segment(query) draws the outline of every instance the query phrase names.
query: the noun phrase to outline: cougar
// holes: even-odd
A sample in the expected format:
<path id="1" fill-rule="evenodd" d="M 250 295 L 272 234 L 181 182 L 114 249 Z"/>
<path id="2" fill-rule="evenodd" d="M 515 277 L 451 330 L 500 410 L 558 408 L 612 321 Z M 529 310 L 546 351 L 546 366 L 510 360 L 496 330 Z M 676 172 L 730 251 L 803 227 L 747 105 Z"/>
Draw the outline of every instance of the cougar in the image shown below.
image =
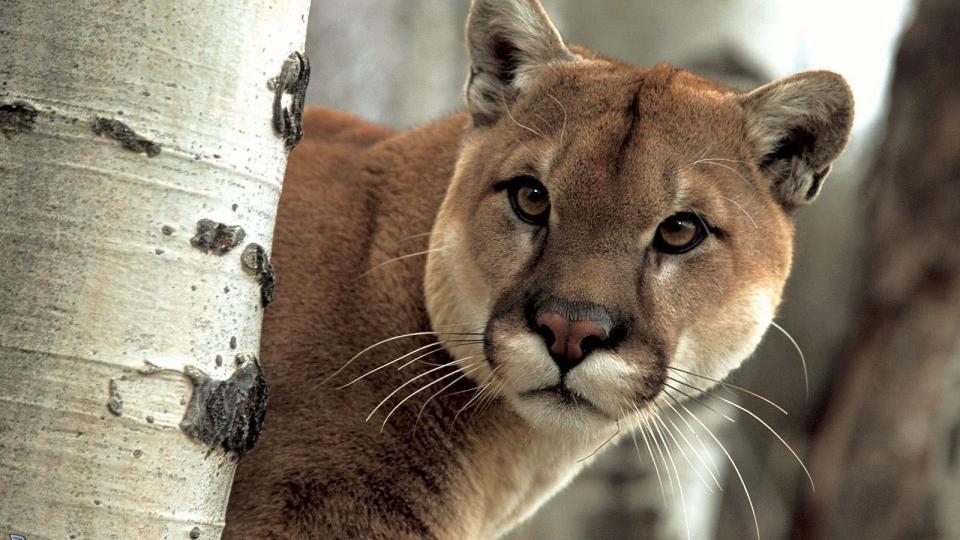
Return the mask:
<path id="1" fill-rule="evenodd" d="M 607 443 L 636 429 L 646 439 L 671 435 L 658 416 L 685 412 L 687 401 L 707 391 L 750 356 L 774 317 L 791 266 L 794 211 L 813 200 L 850 134 L 854 98 L 842 77 L 826 71 L 805 72 L 742 92 L 666 64 L 643 69 L 565 43 L 537 0 L 473 0 L 465 30 L 470 61 L 465 110 L 402 133 L 319 107 L 304 112 L 304 141 L 290 154 L 273 247 L 279 291 L 264 320 L 262 356 L 271 391 L 265 428 L 258 446 L 240 462 L 225 524 L 227 538 L 497 538 L 525 519 L 590 462 Z"/>

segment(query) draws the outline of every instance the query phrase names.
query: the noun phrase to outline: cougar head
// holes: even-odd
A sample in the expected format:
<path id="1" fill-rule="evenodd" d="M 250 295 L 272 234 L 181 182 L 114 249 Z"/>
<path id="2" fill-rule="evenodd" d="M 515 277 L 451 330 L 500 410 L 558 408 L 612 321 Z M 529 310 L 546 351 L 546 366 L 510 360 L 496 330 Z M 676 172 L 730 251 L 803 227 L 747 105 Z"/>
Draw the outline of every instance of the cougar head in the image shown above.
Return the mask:
<path id="1" fill-rule="evenodd" d="M 455 172 L 432 232 L 425 287 L 429 314 L 435 331 L 455 333 L 457 329 L 482 328 L 484 345 L 446 346 L 455 359 L 470 359 L 470 377 L 496 391 L 520 417 L 536 428 L 594 434 L 651 406 L 672 406 L 705 390 L 749 357 L 774 317 L 791 265 L 794 209 L 815 199 L 829 170 L 847 142 L 852 120 L 852 94 L 841 76 L 823 71 L 798 74 L 743 93 L 665 64 L 645 69 L 606 59 L 583 49 L 567 47 L 537 0 L 473 0 L 466 28 L 471 63 L 465 97 L 472 122 L 463 138 Z"/>

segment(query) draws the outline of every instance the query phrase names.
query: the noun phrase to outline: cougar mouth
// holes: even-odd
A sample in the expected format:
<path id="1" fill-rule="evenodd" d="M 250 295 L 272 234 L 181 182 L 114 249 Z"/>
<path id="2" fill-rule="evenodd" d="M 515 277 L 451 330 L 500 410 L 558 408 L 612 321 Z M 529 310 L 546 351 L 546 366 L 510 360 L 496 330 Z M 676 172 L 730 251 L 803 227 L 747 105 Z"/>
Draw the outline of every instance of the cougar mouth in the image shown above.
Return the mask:
<path id="1" fill-rule="evenodd" d="M 572 391 L 562 383 L 533 390 L 524 391 L 520 395 L 521 398 L 546 399 L 552 401 L 558 408 L 567 409 L 580 409 L 612 419 L 612 417 L 594 404 L 587 398 Z"/>

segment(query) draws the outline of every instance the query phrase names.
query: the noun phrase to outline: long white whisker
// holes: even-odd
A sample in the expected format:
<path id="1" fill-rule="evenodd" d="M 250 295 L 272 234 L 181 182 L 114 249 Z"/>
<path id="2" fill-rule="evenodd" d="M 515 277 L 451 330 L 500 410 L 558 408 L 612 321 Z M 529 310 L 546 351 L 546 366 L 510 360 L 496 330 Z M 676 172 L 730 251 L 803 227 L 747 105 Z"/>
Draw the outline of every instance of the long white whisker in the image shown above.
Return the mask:
<path id="1" fill-rule="evenodd" d="M 521 123 L 516 120 L 511 111 L 509 106 L 504 101 L 503 106 L 506 111 L 508 116 L 515 125 L 528 131 L 546 140 L 547 138 L 542 134 L 538 131 Z"/>
<path id="2" fill-rule="evenodd" d="M 666 496 L 659 468 L 645 433 L 641 427 L 641 420 L 637 417 L 637 423 L 635 428 L 630 433 L 637 452 L 638 460 L 642 461 L 640 449 L 636 436 L 636 431 L 640 431 L 651 459 L 656 475 L 665 507 L 667 504 Z"/>
<path id="3" fill-rule="evenodd" d="M 675 443 L 682 456 L 687 462 L 697 477 L 702 481 L 709 492 L 714 493 L 713 488 L 700 473 L 697 467 L 688 456 L 680 442 L 664 421 L 662 417 L 667 416 L 667 419 L 676 432 L 687 444 L 690 449 L 699 459 L 706 469 L 711 478 L 718 489 L 722 489 L 718 479 L 713 475 L 712 471 L 690 442 L 676 424 L 666 414 L 661 414 L 657 418 L 665 431 Z M 662 413 L 665 411 L 655 402 L 653 402 L 654 406 Z"/>
<path id="4" fill-rule="evenodd" d="M 759 525 L 754 505 L 745 481 L 737 465 L 725 447 L 711 430 L 681 402 L 677 400 L 667 392 L 664 393 L 691 416 L 690 417 L 704 429 L 716 443 L 725 455 L 733 468 L 744 490 L 755 526 L 757 536 L 757 540 L 760 540 L 760 534 Z"/>
<path id="5" fill-rule="evenodd" d="M 453 419 L 451 422 L 451 431 L 459 416 L 473 403 L 481 396 L 496 382 L 493 378 L 494 373 L 498 370 L 501 364 L 494 368 L 481 385 L 477 387 L 476 392 L 455 414 Z"/>
<path id="6" fill-rule="evenodd" d="M 439 247 L 425 250 L 418 252 L 392 258 L 382 262 L 362 273 L 354 278 L 355 281 L 377 270 L 390 263 L 428 254 L 445 250 L 445 247 Z"/>
<path id="7" fill-rule="evenodd" d="M 451 341 L 440 342 L 441 347 L 420 355 L 406 362 L 397 368 L 398 371 L 403 369 L 410 365 L 414 364 L 417 361 L 446 349 L 454 349 L 467 346 L 474 346 L 484 343 L 480 340 L 471 340 L 455 341 L 451 340 Z"/>
<path id="8" fill-rule="evenodd" d="M 559 146 L 563 147 L 563 143 L 565 135 L 565 129 L 567 122 L 567 112 L 565 108 L 561 102 L 555 97 L 551 94 L 547 93 L 548 97 L 554 101 L 560 107 L 563 114 L 563 118 L 562 125 L 561 129 L 560 142 Z"/>
<path id="9" fill-rule="evenodd" d="M 384 430 L 387 423 L 392 414 L 398 410 L 402 405 L 414 396 L 425 390 L 433 385 L 459 373 L 461 371 L 455 370 L 442 376 L 413 392 L 403 399 L 388 412 L 381 425 L 380 432 Z M 472 367 L 477 363 L 472 363 L 465 366 L 461 366 L 460 369 Z"/>
<path id="10" fill-rule="evenodd" d="M 424 232 L 426 233 L 419 233 L 407 236 L 402 238 L 398 240 L 398 243 L 401 242 L 415 238 L 426 236 L 429 236 L 433 233 L 429 232 Z"/>
<path id="11" fill-rule="evenodd" d="M 751 189 L 752 191 L 756 192 L 756 187 L 739 171 L 727 165 L 714 161 L 719 158 L 708 158 L 704 159 L 700 159 L 690 165 L 705 164 L 714 165 L 728 170 L 732 172 L 742 179 Z"/>
<path id="12" fill-rule="evenodd" d="M 664 466 L 664 471 L 667 477 L 666 485 L 668 486 L 674 501 L 676 497 L 676 493 L 673 487 L 673 477 L 671 472 L 665 455 L 659 443 L 659 440 L 655 437 L 653 432 L 648 423 L 649 417 L 640 411 L 634 403 L 634 408 L 643 420 L 641 423 L 641 427 L 646 429 L 655 448 Z"/>
<path id="13" fill-rule="evenodd" d="M 420 419 L 424 411 L 430 402 L 435 398 L 467 376 L 483 367 L 483 362 L 477 362 L 469 369 L 460 368 L 464 370 L 460 377 L 458 377 L 430 396 L 423 404 L 419 410 L 415 424 L 415 428 L 419 423 Z"/>
<path id="14" fill-rule="evenodd" d="M 734 204 L 750 221 L 754 229 L 758 228 L 757 224 L 753 217 L 736 201 L 734 199 L 730 198 L 720 195 L 720 197 Z"/>
<path id="15" fill-rule="evenodd" d="M 771 321 L 771 325 L 780 331 L 793 345 L 799 354 L 803 370 L 805 387 L 805 393 L 806 399 L 809 399 L 809 380 L 807 366 L 803 352 L 794 338 L 781 326 L 774 321 Z"/>
<path id="16" fill-rule="evenodd" d="M 663 402 L 671 409 L 676 416 L 680 418 L 682 422 L 686 425 L 689 431 L 698 442 L 704 454 L 709 457 L 710 453 L 707 449 L 703 441 L 694 427 L 690 424 L 689 420 L 676 409 L 670 401 Z M 712 477 L 716 480 L 720 472 L 718 466 L 714 463 L 712 459 L 706 459 L 705 463 L 712 472 Z M 723 491 L 722 485 L 718 487 Z"/>
<path id="17" fill-rule="evenodd" d="M 694 386 L 675 378 L 669 377 L 672 380 L 690 388 L 711 396 L 724 402 L 747 414 L 756 420 L 778 439 L 783 446 L 790 452 L 801 467 L 808 479 L 812 489 L 815 493 L 815 486 L 811 474 L 799 456 L 778 432 L 756 414 L 734 402 L 720 396 L 703 391 Z"/>
<path id="18" fill-rule="evenodd" d="M 711 144 L 710 146 L 706 147 L 694 161 L 683 166 L 678 168 L 678 172 L 682 173 L 687 169 L 694 167 L 711 151 L 715 144 Z"/>
<path id="19" fill-rule="evenodd" d="M 470 332 L 443 332 L 423 331 L 404 334 L 384 339 L 365 348 L 352 357 L 333 373 L 324 379 L 321 384 L 325 383 L 340 373 L 354 361 L 369 351 L 386 343 L 400 339 L 419 336 L 436 336 L 443 335 L 466 336 L 478 336 L 482 334 Z"/>
<path id="20" fill-rule="evenodd" d="M 380 407 L 401 390 L 413 382 L 429 374 L 441 369 L 455 365 L 469 359 L 470 357 L 452 361 L 430 369 L 412 378 L 398 387 L 389 394 L 373 409 L 365 420 L 368 422 Z"/>
<path id="21" fill-rule="evenodd" d="M 778 410 L 785 415 L 789 413 L 781 406 L 769 399 L 761 395 L 743 387 L 728 382 L 715 379 L 708 377 L 679 368 L 668 366 L 665 368 L 706 380 L 720 385 L 726 387 L 734 389 L 759 399 L 765 402 Z"/>
<path id="22" fill-rule="evenodd" d="M 505 383 L 502 381 L 497 381 L 497 385 L 490 391 L 487 394 L 475 407 L 470 417 L 471 419 L 478 414 L 485 410 L 495 402 L 500 391 L 502 390 Z"/>
<path id="23" fill-rule="evenodd" d="M 406 358 L 411 355 L 426 349 L 433 348 L 439 350 L 443 348 L 443 343 L 439 342 L 434 342 L 413 350 L 364 373 L 347 383 L 337 388 L 339 389 L 343 389 L 374 373 Z"/>
<path id="24" fill-rule="evenodd" d="M 696 402 L 705 408 L 732 423 L 736 423 L 736 420 L 722 412 L 717 410 L 700 400 L 698 397 L 688 394 L 682 390 L 673 386 L 666 382 L 664 382 L 664 387 L 671 389 L 689 399 Z M 675 381 L 677 380 L 668 376 L 667 379 Z"/>
<path id="25" fill-rule="evenodd" d="M 680 476 L 679 471 L 670 449 L 669 441 L 666 437 L 658 424 L 659 416 L 656 412 L 650 411 L 654 419 L 653 424 L 664 443 L 664 447 L 666 451 L 674 471 L 681 504 L 683 511 L 684 522 L 688 540 L 691 538 L 687 509 L 685 502 L 685 497 Z"/>

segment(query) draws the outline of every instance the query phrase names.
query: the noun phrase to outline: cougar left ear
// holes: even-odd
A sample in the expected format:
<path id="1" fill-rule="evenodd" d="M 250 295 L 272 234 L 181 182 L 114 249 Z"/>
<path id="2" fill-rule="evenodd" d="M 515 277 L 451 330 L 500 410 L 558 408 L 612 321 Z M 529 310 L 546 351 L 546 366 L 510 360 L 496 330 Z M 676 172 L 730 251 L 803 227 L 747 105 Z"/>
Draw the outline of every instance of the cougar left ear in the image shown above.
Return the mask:
<path id="1" fill-rule="evenodd" d="M 811 202 L 818 194 L 832 163 L 841 153 L 848 141 L 853 118 L 853 98 L 850 88 L 841 76 L 831 72 L 819 71 L 802 73 L 770 83 L 742 96 L 741 103 L 746 114 L 750 135 L 758 149 L 755 159 L 762 172 L 770 174 L 774 183 L 773 192 L 787 209 Z"/>
<path id="2" fill-rule="evenodd" d="M 466 89 L 466 102 L 477 126 L 488 125 L 496 121 L 502 112 L 504 106 L 509 106 L 524 89 L 539 67 L 552 63 L 577 60 L 577 56 L 568 49 L 538 0 L 472 0 L 466 31 L 467 45 L 471 63 Z"/>

